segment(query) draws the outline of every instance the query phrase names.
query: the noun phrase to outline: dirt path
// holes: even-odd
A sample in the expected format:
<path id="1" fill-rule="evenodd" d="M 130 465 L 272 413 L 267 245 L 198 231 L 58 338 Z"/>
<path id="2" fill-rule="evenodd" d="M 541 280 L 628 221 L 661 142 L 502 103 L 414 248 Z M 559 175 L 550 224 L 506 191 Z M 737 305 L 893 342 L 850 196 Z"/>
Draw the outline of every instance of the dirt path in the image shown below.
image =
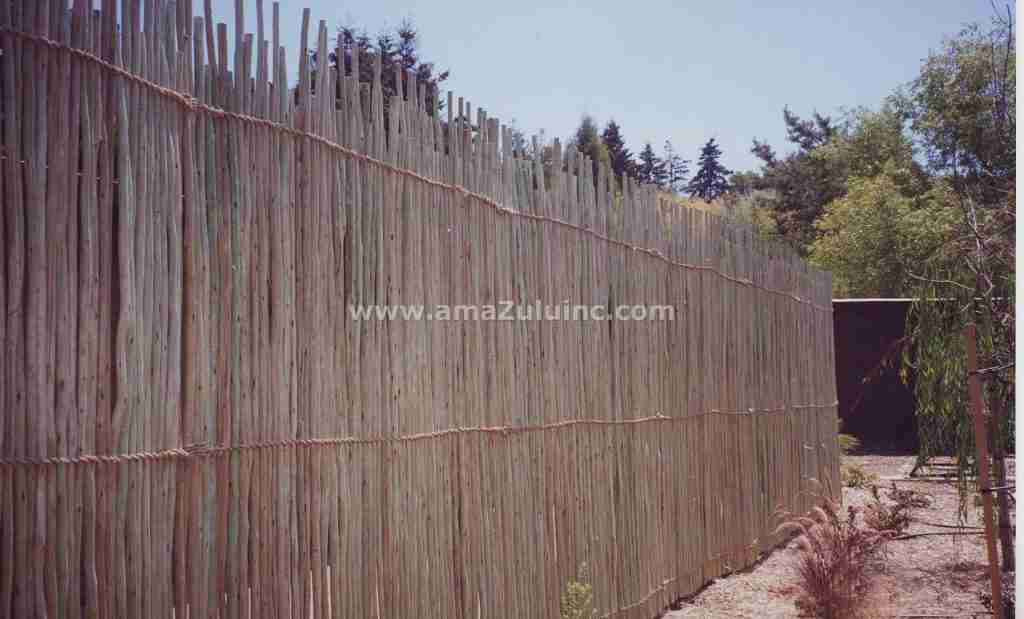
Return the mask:
<path id="1" fill-rule="evenodd" d="M 988 587 L 983 537 L 975 534 L 957 535 L 928 536 L 889 542 L 889 557 L 884 571 L 877 574 L 875 589 L 868 600 L 879 617 L 990 617 L 978 596 Z M 717 580 L 680 608 L 665 614 L 666 619 L 688 619 L 700 617 L 757 618 L 796 618 L 798 614 L 793 602 L 796 594 L 794 582 L 795 551 L 791 545 L 776 551 L 760 564 L 748 571 Z M 916 510 L 908 533 L 939 532 L 949 533 L 957 530 L 933 525 L 956 525 L 958 500 L 955 486 L 951 483 L 897 481 L 898 488 L 913 489 L 931 496 L 932 505 Z M 904 456 L 859 456 L 845 458 L 848 464 L 857 464 L 881 478 L 880 485 L 889 486 L 888 478 L 904 478 L 913 463 L 913 458 Z M 869 491 L 845 488 L 843 505 L 863 506 L 870 498 Z M 978 525 L 978 510 L 970 508 L 968 525 Z"/>

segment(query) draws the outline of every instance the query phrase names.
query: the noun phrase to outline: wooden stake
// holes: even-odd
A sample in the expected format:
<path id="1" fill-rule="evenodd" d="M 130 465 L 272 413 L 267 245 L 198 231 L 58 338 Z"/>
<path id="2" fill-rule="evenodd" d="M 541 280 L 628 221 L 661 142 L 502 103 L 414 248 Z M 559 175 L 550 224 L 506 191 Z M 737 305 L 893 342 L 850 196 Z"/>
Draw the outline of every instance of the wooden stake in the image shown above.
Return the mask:
<path id="1" fill-rule="evenodd" d="M 982 394 L 981 380 L 977 372 L 977 327 L 972 323 L 965 328 L 964 334 L 967 350 L 968 387 L 974 424 L 975 441 L 977 457 L 978 484 L 982 499 L 985 534 L 991 585 L 993 615 L 997 618 L 1002 618 L 1002 587 L 993 510 L 993 494 L 991 490 L 987 429 Z"/>

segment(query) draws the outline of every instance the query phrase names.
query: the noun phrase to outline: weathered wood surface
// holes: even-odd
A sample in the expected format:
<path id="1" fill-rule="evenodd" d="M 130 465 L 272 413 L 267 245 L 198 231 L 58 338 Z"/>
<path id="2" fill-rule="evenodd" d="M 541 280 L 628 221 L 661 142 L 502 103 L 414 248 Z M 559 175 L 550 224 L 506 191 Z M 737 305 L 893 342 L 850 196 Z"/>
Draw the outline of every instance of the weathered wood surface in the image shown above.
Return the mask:
<path id="1" fill-rule="evenodd" d="M 726 570 L 748 565 L 772 540 L 774 509 L 806 507 L 805 480 L 817 477 L 838 488 L 830 279 L 749 231 L 698 211 L 669 208 L 651 188 L 622 182 L 572 149 L 555 144 L 553 167 L 512 152 L 508 127 L 451 93 L 445 110 L 428 109 L 423 85 L 403 75 L 404 95 L 384 102 L 378 58 L 372 84 L 332 69 L 314 71 L 308 51 L 323 59 L 338 43 L 305 12 L 297 83 L 289 90 L 278 7 L 237 0 L 232 46 L 227 26 L 194 15 L 191 0 L 103 0 L 101 12 L 80 0 L 0 0 L 0 197 L 0 403 L 0 617 L 309 617 L 554 617 L 564 585 L 585 565 L 600 615 L 644 618 Z M 674 321 L 355 321 L 347 309 L 354 304 L 497 304 L 505 300 L 525 304 L 672 305 Z M 243 32 L 245 9 L 257 11 L 256 35 Z"/>

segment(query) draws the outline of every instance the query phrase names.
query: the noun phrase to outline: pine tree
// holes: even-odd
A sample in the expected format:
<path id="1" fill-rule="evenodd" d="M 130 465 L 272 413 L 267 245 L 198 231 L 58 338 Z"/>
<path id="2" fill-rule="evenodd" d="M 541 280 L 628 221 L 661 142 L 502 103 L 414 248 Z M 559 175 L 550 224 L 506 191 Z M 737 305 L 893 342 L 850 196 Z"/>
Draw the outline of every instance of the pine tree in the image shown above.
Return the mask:
<path id="1" fill-rule="evenodd" d="M 586 156 L 592 161 L 594 176 L 596 183 L 597 172 L 601 162 L 610 163 L 608 150 L 601 140 L 598 132 L 596 123 L 591 115 L 584 115 L 581 119 L 581 123 L 570 143 L 575 146 L 579 152 Z"/>
<path id="2" fill-rule="evenodd" d="M 666 140 L 664 147 L 665 155 L 664 159 L 666 171 L 666 184 L 671 191 L 678 193 L 682 193 L 686 185 L 686 178 L 689 173 L 689 165 L 690 161 L 682 158 L 675 150 L 670 140 Z"/>
<path id="3" fill-rule="evenodd" d="M 585 114 L 581 118 L 580 124 L 576 131 L 572 141 L 580 151 L 586 153 L 590 146 L 598 140 L 598 132 L 596 123 L 592 116 Z"/>
<path id="4" fill-rule="evenodd" d="M 625 145 L 620 126 L 614 120 L 610 120 L 606 126 L 601 136 L 602 142 L 608 150 L 612 169 L 617 176 L 625 176 L 636 177 L 636 163 L 630 150 Z"/>
<path id="5" fill-rule="evenodd" d="M 397 65 L 403 70 L 402 89 L 403 93 L 408 87 L 408 75 L 415 72 L 418 84 L 425 88 L 425 104 L 428 110 L 442 109 L 445 103 L 439 96 L 441 83 L 449 77 L 449 71 L 437 71 L 433 62 L 424 62 L 419 55 L 420 40 L 418 31 L 412 21 L 405 19 L 395 31 L 382 30 L 374 40 L 364 29 L 353 26 L 342 26 L 337 29 L 342 47 L 329 53 L 329 66 L 337 69 L 340 65 L 346 74 L 350 74 L 353 68 L 353 58 L 358 55 L 359 67 L 359 82 L 372 83 L 374 70 L 374 55 L 380 56 L 382 65 L 381 80 L 386 115 L 391 97 L 400 94 L 399 84 L 395 82 L 395 69 Z M 316 53 L 310 51 L 313 68 L 317 67 Z M 340 94 L 341 82 L 339 78 L 338 85 Z"/>
<path id="6" fill-rule="evenodd" d="M 667 173 L 665 164 L 655 153 L 650 143 L 648 141 L 639 155 L 640 162 L 637 167 L 637 177 L 642 183 L 655 184 L 660 186 L 665 184 L 667 177 Z"/>
<path id="7" fill-rule="evenodd" d="M 691 179 L 686 188 L 687 192 L 708 202 L 713 201 L 728 190 L 727 176 L 732 173 L 719 162 L 722 153 L 719 147 L 715 142 L 715 138 L 711 138 L 702 149 L 698 161 L 698 169 L 696 175 Z"/>

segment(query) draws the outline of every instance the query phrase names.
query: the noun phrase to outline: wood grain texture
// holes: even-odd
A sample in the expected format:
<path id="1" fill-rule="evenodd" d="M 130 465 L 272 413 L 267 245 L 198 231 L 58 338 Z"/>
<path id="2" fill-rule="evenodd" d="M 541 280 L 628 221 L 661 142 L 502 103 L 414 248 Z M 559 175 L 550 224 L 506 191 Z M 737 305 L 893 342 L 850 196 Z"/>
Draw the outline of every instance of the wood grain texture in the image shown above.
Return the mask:
<path id="1" fill-rule="evenodd" d="M 385 98 L 380 57 L 372 58 L 373 80 L 359 82 L 360 59 L 304 11 L 297 58 L 281 47 L 279 3 L 234 1 L 233 28 L 212 22 L 211 2 L 136 0 L 85 2 L 0 0 L 0 207 L 0 501 L 0 616 L 353 617 L 553 617 L 569 579 L 587 578 L 600 616 L 645 617 L 772 546 L 775 510 L 810 508 L 803 491 L 812 477 L 839 489 L 830 278 L 742 226 L 677 206 L 557 141 L 514 151 L 509 128 L 464 97 L 433 92 L 398 70 L 399 92 Z M 672 307 L 674 320 L 573 320 L 574 308 L 658 307 Z M 450 320 L 355 319 L 352 307 L 448 308 Z M 187 449 L 189 455 L 90 463 L 90 458 Z M 243 32 L 247 10 L 255 10 L 256 34 Z M 341 69 L 310 60 L 341 57 Z"/>

